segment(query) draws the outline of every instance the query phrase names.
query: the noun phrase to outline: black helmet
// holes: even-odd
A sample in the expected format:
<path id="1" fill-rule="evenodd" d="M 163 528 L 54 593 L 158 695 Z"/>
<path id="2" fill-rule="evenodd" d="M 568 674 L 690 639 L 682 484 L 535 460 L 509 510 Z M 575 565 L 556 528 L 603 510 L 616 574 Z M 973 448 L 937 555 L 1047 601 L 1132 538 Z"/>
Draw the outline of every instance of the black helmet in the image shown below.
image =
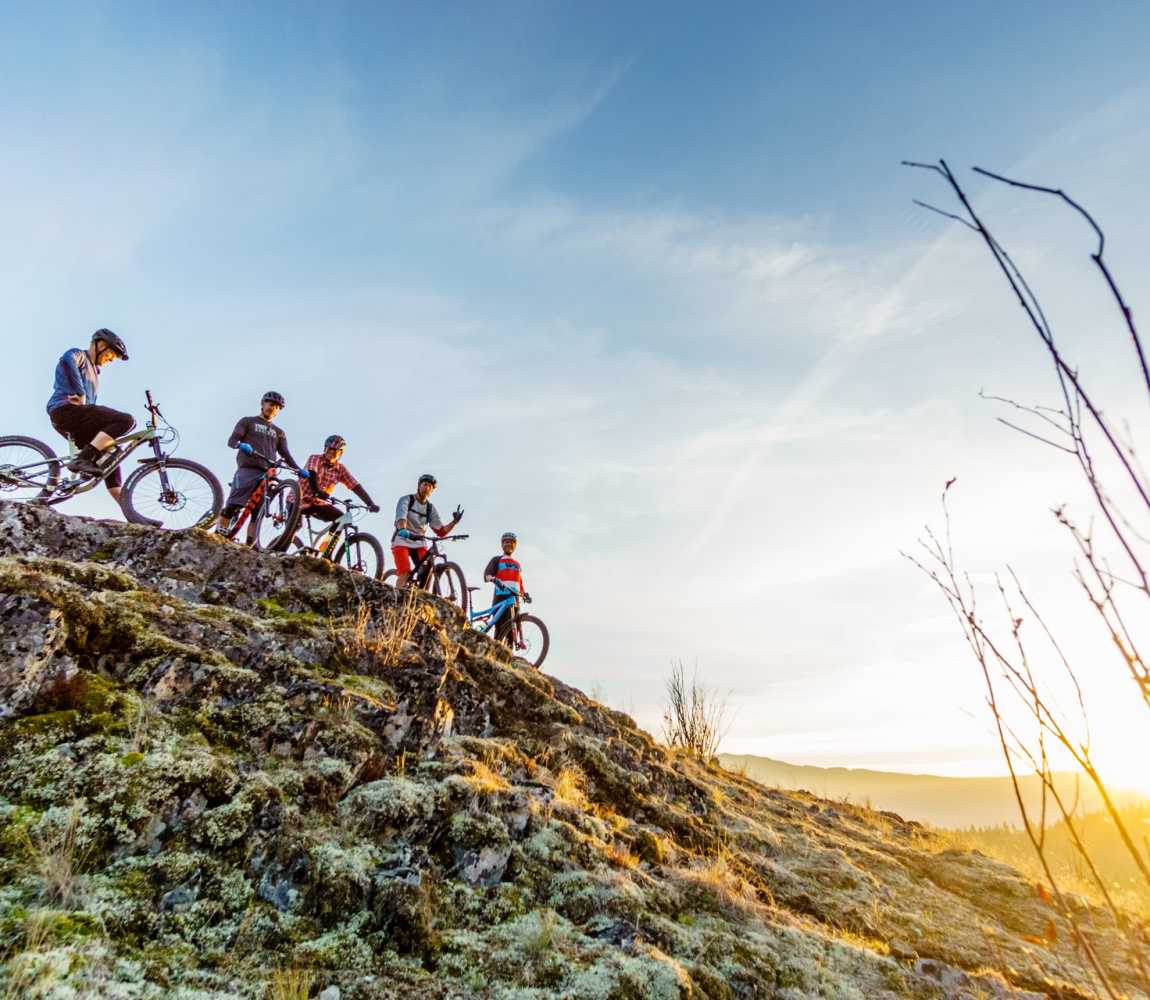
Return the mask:
<path id="1" fill-rule="evenodd" d="M 425 473 L 419 477 L 418 485 L 421 485 L 425 483 L 429 483 L 433 486 L 437 486 L 437 480 L 435 476 L 429 473 Z"/>
<path id="2" fill-rule="evenodd" d="M 270 402 L 279 406 L 282 408 L 286 406 L 285 398 L 278 392 L 274 391 L 268 391 L 263 396 L 260 403 Z"/>
<path id="3" fill-rule="evenodd" d="M 515 533 L 510 531 L 503 533 L 500 539 L 501 543 L 507 541 L 517 542 L 517 537 Z"/>
<path id="4" fill-rule="evenodd" d="M 334 434 L 326 437 L 324 444 L 324 449 L 342 449 L 346 447 L 346 440 L 340 435 Z"/>
<path id="5" fill-rule="evenodd" d="M 121 338 L 113 332 L 105 328 L 101 328 L 94 332 L 91 339 L 92 344 L 101 340 L 123 360 L 128 360 L 129 356 L 127 351 L 126 346 Z"/>

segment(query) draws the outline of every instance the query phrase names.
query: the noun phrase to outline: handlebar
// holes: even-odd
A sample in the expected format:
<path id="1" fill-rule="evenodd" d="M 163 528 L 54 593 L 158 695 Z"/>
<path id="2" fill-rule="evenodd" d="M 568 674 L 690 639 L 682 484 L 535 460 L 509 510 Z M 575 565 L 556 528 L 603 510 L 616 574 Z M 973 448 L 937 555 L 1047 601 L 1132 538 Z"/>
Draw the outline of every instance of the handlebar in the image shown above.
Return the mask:
<path id="1" fill-rule="evenodd" d="M 347 510 L 370 510 L 366 504 L 332 496 L 326 497 L 332 503 L 344 506 Z"/>

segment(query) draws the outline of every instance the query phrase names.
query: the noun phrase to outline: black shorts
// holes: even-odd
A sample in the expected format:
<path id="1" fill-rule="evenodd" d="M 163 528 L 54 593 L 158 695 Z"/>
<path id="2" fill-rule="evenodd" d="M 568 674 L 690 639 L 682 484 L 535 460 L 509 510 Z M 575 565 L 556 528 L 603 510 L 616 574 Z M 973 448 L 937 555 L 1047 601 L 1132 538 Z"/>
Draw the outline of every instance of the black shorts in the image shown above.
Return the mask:
<path id="1" fill-rule="evenodd" d="M 230 485 L 230 492 L 225 505 L 221 511 L 221 516 L 232 517 L 239 513 L 249 500 L 265 474 L 265 470 L 246 466 L 238 467 Z"/>
<path id="2" fill-rule="evenodd" d="M 120 437 L 130 432 L 135 426 L 135 419 L 129 414 L 99 405 L 66 404 L 51 411 L 49 415 L 54 428 L 81 448 L 88 445 L 98 433 L 103 432 L 114 438 Z M 117 467 L 104 481 L 109 488 L 120 486 L 122 482 L 121 470 Z"/>
<path id="3" fill-rule="evenodd" d="M 313 504 L 303 507 L 302 514 L 314 519 L 330 523 L 336 521 L 342 516 L 342 512 L 332 504 Z"/>

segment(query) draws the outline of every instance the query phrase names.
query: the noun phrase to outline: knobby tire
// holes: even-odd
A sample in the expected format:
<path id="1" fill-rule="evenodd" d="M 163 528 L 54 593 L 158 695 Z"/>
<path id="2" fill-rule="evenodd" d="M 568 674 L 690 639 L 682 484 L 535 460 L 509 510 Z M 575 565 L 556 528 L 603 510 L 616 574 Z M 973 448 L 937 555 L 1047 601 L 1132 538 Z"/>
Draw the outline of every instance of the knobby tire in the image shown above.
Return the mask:
<path id="1" fill-rule="evenodd" d="M 11 435 L 0 437 L 0 465 L 9 464 L 17 466 L 27 465 L 42 459 L 55 459 L 56 455 L 48 445 L 36 439 L 27 436 Z M 45 502 L 49 500 L 60 480 L 61 462 L 53 461 L 35 473 L 39 491 L 30 496 L 15 496 L 16 490 L 27 489 L 31 492 L 36 488 L 14 486 L 6 487 L 0 482 L 0 499 L 16 499 Z M 18 454 L 21 448 L 30 453 L 26 456 Z M 8 453 L 4 454 L 4 449 L 8 449 Z"/>
<path id="2" fill-rule="evenodd" d="M 333 559 L 335 563 L 356 572 L 360 572 L 377 580 L 385 579 L 385 559 L 383 547 L 377 538 L 369 533 L 357 531 L 346 536 L 346 540 L 341 544 Z M 365 555 L 369 562 L 365 565 Z M 370 562 L 374 557 L 374 567 Z"/>
<path id="3" fill-rule="evenodd" d="M 517 621 L 517 626 L 529 648 L 524 651 L 513 650 L 514 653 L 539 668 L 546 657 L 549 650 L 549 633 L 544 623 L 534 615 L 520 614 Z M 514 628 L 511 636 L 515 635 Z"/>
<path id="4" fill-rule="evenodd" d="M 469 601 L 469 594 L 466 588 L 466 579 L 460 566 L 453 562 L 447 562 L 433 568 L 432 592 L 443 599 L 461 608 L 465 615 L 468 611 Z"/>
<path id="5" fill-rule="evenodd" d="M 302 516 L 301 488 L 298 480 L 278 477 L 267 482 L 264 500 L 255 513 L 257 518 L 256 537 L 261 550 L 271 552 L 286 552 L 295 538 Z"/>
<path id="6" fill-rule="evenodd" d="M 131 523 L 143 523 L 146 518 L 160 519 L 165 530 L 187 530 L 191 528 L 208 526 L 219 514 L 224 500 L 222 487 L 215 475 L 203 465 L 183 458 L 172 458 L 159 462 L 149 461 L 132 472 L 124 483 L 122 495 L 124 514 Z M 169 479 L 174 488 L 170 495 L 162 491 L 161 469 L 177 474 Z M 155 492 L 155 500 L 147 494 Z"/>

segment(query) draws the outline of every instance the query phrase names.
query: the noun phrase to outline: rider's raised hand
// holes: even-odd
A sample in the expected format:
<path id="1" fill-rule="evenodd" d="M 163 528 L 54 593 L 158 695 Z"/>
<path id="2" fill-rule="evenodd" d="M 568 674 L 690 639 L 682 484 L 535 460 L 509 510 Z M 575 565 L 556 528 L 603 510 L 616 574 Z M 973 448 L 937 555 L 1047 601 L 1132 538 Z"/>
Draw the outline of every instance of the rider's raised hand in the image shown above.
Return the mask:
<path id="1" fill-rule="evenodd" d="M 453 520 L 457 525 L 461 519 L 464 513 L 462 506 L 457 506 L 453 514 Z"/>
<path id="2" fill-rule="evenodd" d="M 249 442 L 242 442 L 238 444 L 238 449 L 247 455 L 251 455 L 254 454 L 254 448 Z"/>

